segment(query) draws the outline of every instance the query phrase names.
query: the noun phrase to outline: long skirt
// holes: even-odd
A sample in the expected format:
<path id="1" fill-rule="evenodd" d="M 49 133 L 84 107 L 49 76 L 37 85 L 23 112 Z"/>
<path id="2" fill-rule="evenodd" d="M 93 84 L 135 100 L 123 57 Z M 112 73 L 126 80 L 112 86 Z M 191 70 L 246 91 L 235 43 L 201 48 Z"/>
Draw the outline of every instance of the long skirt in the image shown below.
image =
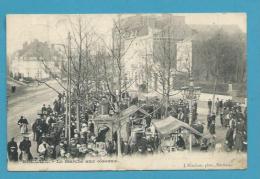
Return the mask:
<path id="1" fill-rule="evenodd" d="M 20 133 L 23 134 L 27 133 L 28 129 L 27 130 L 27 125 L 25 124 L 21 124 L 20 129 Z"/>

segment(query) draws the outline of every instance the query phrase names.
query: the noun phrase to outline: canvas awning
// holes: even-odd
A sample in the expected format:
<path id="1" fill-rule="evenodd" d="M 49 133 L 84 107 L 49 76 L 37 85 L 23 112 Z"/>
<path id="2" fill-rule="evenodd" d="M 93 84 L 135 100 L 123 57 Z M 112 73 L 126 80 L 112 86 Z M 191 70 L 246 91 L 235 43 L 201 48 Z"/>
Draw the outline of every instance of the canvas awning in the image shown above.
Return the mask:
<path id="1" fill-rule="evenodd" d="M 155 127 L 157 131 L 163 135 L 167 135 L 175 132 L 179 129 L 181 128 L 185 128 L 186 129 L 192 133 L 201 136 L 203 136 L 203 134 L 199 132 L 195 129 L 189 126 L 188 124 L 181 121 L 171 116 L 165 119 L 161 120 L 160 120 L 153 122 L 152 122 Z"/>
<path id="2" fill-rule="evenodd" d="M 142 113 L 146 116 L 150 116 L 150 114 L 140 107 L 136 106 L 137 105 L 133 105 L 128 108 L 122 111 L 120 118 L 120 121 L 124 121 L 124 120 L 128 119 L 128 117 L 132 115 L 138 111 Z"/>

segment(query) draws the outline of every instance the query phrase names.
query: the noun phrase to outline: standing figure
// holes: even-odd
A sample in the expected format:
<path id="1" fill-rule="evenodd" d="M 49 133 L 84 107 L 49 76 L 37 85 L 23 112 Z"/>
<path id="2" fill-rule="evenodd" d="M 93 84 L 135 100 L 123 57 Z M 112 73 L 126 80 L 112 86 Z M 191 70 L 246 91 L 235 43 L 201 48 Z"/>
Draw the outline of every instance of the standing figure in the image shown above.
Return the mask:
<path id="1" fill-rule="evenodd" d="M 38 150 L 40 158 L 44 160 L 45 158 L 46 160 L 47 153 L 47 149 L 49 146 L 47 142 L 46 143 L 46 139 L 43 139 L 41 144 L 39 146 Z"/>
<path id="2" fill-rule="evenodd" d="M 47 114 L 47 109 L 44 103 L 41 110 L 42 112 L 42 114 Z"/>
<path id="3" fill-rule="evenodd" d="M 89 127 L 90 132 L 93 133 L 94 133 L 94 124 L 92 120 L 90 120 Z"/>
<path id="4" fill-rule="evenodd" d="M 32 156 L 31 151 L 30 153 L 31 141 L 28 139 L 30 138 L 25 136 L 22 142 L 20 143 L 19 148 L 21 152 L 19 156 L 19 160 L 26 161 L 32 160 L 33 157 Z"/>
<path id="5" fill-rule="evenodd" d="M 244 150 L 244 136 L 246 128 L 245 127 L 244 122 L 243 120 L 239 120 L 237 123 L 236 128 L 235 136 L 234 140 L 235 146 L 234 146 L 238 153 L 239 152 L 240 152 Z"/>
<path id="6" fill-rule="evenodd" d="M 216 121 L 212 120 L 210 126 L 209 127 L 209 131 L 211 135 L 215 135 L 215 122 Z"/>
<path id="7" fill-rule="evenodd" d="M 210 114 L 211 113 L 212 105 L 212 100 L 210 98 L 208 101 L 208 113 Z"/>
<path id="8" fill-rule="evenodd" d="M 228 149 L 228 151 L 231 151 L 234 144 L 234 140 L 233 137 L 234 133 L 234 129 L 231 127 L 229 127 L 228 131 L 227 129 L 226 138 L 226 142 Z"/>
<path id="9" fill-rule="evenodd" d="M 219 102 L 219 110 L 220 114 L 223 113 L 223 109 L 224 105 L 223 103 L 223 99 L 222 98 Z"/>
<path id="10" fill-rule="evenodd" d="M 18 149 L 17 144 L 14 140 L 14 138 L 12 138 L 10 142 L 8 142 L 7 148 L 9 161 L 18 161 Z"/>
<path id="11" fill-rule="evenodd" d="M 28 132 L 28 128 L 27 127 L 28 123 L 27 119 L 22 116 L 21 116 L 19 120 L 18 119 L 18 124 L 20 128 L 20 133 L 23 134 L 27 133 Z"/>
<path id="12" fill-rule="evenodd" d="M 177 142 L 176 143 L 176 144 L 178 148 L 178 149 L 182 149 L 185 150 L 186 148 L 184 138 L 183 140 L 182 136 L 179 135 L 178 138 Z"/>
<path id="13" fill-rule="evenodd" d="M 212 120 L 211 115 L 209 113 L 207 116 L 207 129 L 209 130 Z"/>
<path id="14" fill-rule="evenodd" d="M 215 103 L 216 111 L 216 115 L 218 115 L 220 111 L 219 109 L 219 105 L 220 103 L 219 98 L 217 98 Z"/>
<path id="15" fill-rule="evenodd" d="M 51 115 L 49 114 L 53 113 L 53 110 L 49 104 L 46 110 L 47 111 L 47 115 Z"/>
<path id="16" fill-rule="evenodd" d="M 40 120 L 42 119 L 37 118 L 39 119 L 36 119 L 32 126 L 33 136 L 33 140 L 35 141 L 37 137 L 37 129 L 40 124 Z"/>
<path id="17" fill-rule="evenodd" d="M 180 109 L 179 107 L 179 112 L 177 118 L 178 120 L 183 121 L 184 121 L 184 114 L 181 107 Z"/>

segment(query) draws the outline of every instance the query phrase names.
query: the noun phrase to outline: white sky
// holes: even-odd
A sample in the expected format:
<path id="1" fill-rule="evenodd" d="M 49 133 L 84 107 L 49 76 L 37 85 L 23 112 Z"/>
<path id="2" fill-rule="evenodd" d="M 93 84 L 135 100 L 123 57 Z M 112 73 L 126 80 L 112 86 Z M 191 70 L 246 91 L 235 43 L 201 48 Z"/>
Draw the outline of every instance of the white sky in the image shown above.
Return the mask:
<path id="1" fill-rule="evenodd" d="M 71 27 L 70 24 L 70 19 L 73 23 L 77 15 L 38 15 L 31 14 L 31 15 L 26 14 L 22 15 L 16 14 L 18 15 L 7 15 L 7 54 L 13 53 L 15 51 L 21 48 L 23 43 L 26 41 L 30 41 L 34 39 L 37 39 L 41 41 L 48 41 L 52 43 L 65 43 L 67 33 Z M 242 31 L 246 33 L 247 29 L 246 20 L 246 13 L 197 13 L 183 14 L 179 13 L 173 15 L 178 15 L 185 16 L 185 20 L 187 24 L 205 24 L 228 25 L 237 25 Z M 111 31 L 113 24 L 113 19 L 115 19 L 117 15 L 115 14 L 89 14 L 87 15 L 81 15 L 88 23 L 87 28 L 93 28 L 97 34 L 100 34 L 107 42 L 111 40 Z M 125 15 L 122 16 L 129 16 L 129 14 Z"/>

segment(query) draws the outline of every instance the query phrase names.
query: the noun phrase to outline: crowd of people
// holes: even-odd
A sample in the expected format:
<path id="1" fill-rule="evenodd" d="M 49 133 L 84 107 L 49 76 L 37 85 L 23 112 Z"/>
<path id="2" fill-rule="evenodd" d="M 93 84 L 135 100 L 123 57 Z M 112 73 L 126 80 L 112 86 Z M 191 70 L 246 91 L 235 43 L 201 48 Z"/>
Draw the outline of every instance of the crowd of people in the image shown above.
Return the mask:
<path id="1" fill-rule="evenodd" d="M 217 97 L 215 104 L 215 108 L 214 110 L 213 105 L 211 99 L 208 100 L 208 107 L 209 113 L 207 117 L 207 128 L 209 132 L 214 138 L 216 134 L 216 119 L 218 118 L 220 121 L 221 127 L 228 129 L 226 131 L 225 142 L 226 150 L 229 151 L 235 150 L 239 152 L 246 151 L 247 149 L 247 108 L 245 107 L 243 112 L 242 109 L 242 105 L 229 99 L 225 101 L 221 100 L 220 101 Z"/>
<path id="2" fill-rule="evenodd" d="M 159 152 L 160 148 L 161 140 L 153 125 L 151 125 L 151 120 L 159 120 L 165 116 L 165 107 L 160 104 L 159 99 L 154 100 L 148 104 L 136 99 L 126 95 L 127 99 L 121 103 L 120 110 L 126 109 L 131 105 L 135 104 L 142 107 L 150 116 L 137 114 L 129 116 L 129 120 L 126 123 L 125 131 L 127 135 L 126 139 L 120 138 L 120 146 L 118 139 L 117 132 L 114 132 L 111 139 L 106 139 L 106 134 L 109 128 L 105 127 L 96 131 L 95 124 L 92 119 L 100 115 L 107 115 L 112 117 L 116 114 L 118 110 L 116 106 L 109 102 L 109 99 L 105 96 L 101 97 L 100 100 L 95 100 L 85 109 L 81 108 L 79 125 L 76 120 L 76 107 L 75 102 L 72 103 L 71 110 L 70 132 L 65 130 L 65 120 L 66 116 L 65 103 L 65 93 L 58 95 L 52 106 L 43 104 L 38 117 L 32 125 L 32 129 L 33 135 L 32 139 L 36 144 L 36 149 L 37 156 L 32 157 L 31 148 L 32 144 L 28 136 L 23 134 L 28 134 L 28 121 L 23 115 L 18 121 L 21 133 L 25 136 L 18 146 L 13 137 L 8 144 L 8 155 L 10 161 L 16 161 L 20 160 L 25 161 L 36 159 L 37 160 L 50 160 L 60 158 L 76 158 L 88 156 L 107 155 L 117 155 L 118 151 L 118 145 L 123 155 L 141 154 Z M 234 149 L 238 151 L 246 151 L 246 123 L 247 119 L 246 108 L 242 114 L 242 109 L 240 105 L 229 100 L 225 101 L 217 99 L 215 103 L 215 110 L 211 100 L 208 101 L 208 107 L 207 128 L 210 134 L 215 138 L 216 132 L 215 127 L 216 119 L 220 118 L 220 123 L 223 128 L 228 128 L 226 134 L 226 144 L 228 152 Z M 171 101 L 167 109 L 168 114 L 185 123 L 190 124 L 188 120 L 192 120 L 192 127 L 202 133 L 204 129 L 203 125 L 197 120 L 197 101 L 192 102 L 192 119 L 189 119 L 190 115 L 189 103 L 181 99 Z M 179 148 L 186 149 L 185 140 L 179 134 L 176 143 Z M 202 148 L 205 147 L 205 140 L 202 140 Z M 20 154 L 18 156 L 18 150 L 20 150 Z"/>

